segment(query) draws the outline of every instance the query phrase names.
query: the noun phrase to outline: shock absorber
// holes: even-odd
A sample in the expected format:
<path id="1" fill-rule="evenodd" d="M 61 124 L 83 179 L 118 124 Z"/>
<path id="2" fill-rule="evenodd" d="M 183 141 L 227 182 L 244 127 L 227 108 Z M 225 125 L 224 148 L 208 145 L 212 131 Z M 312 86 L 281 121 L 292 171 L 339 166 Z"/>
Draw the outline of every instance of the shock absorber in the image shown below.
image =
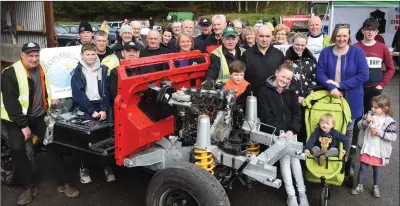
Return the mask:
<path id="1" fill-rule="evenodd" d="M 260 153 L 260 144 L 257 143 L 253 143 L 251 142 L 247 144 L 246 147 L 246 148 L 249 154 L 250 153 L 255 155 L 259 155 Z"/>
<path id="2" fill-rule="evenodd" d="M 195 155 L 195 159 L 198 160 L 194 163 L 197 165 L 203 168 L 208 171 L 213 175 L 214 175 L 214 171 L 213 170 L 215 166 L 214 162 L 214 158 L 212 154 L 213 153 L 208 152 L 204 150 L 199 149 L 195 149 L 194 151 Z"/>

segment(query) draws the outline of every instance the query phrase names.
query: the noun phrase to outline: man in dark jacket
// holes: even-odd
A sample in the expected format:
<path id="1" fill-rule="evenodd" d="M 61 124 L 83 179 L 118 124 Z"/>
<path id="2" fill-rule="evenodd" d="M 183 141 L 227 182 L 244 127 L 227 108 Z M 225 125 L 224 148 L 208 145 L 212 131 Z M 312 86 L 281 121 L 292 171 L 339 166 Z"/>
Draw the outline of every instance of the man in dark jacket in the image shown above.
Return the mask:
<path id="1" fill-rule="evenodd" d="M 122 48 L 123 50 L 123 45 L 127 42 L 129 42 L 133 40 L 133 32 L 132 28 L 128 25 L 123 25 L 119 30 L 119 34 L 121 38 L 121 41 L 118 41 L 112 48 L 114 51 L 116 56 L 120 59 L 122 58 L 121 54 Z"/>
<path id="2" fill-rule="evenodd" d="M 212 18 L 212 25 L 213 33 L 205 39 L 205 44 L 207 52 L 210 53 L 215 49 L 221 45 L 222 45 L 222 37 L 224 29 L 227 27 L 226 17 L 224 15 L 220 14 L 218 15 L 214 15 Z"/>
<path id="3" fill-rule="evenodd" d="M 74 41 L 71 41 L 66 44 L 66 46 L 75 46 L 82 45 L 88 43 L 92 43 L 92 33 L 93 35 L 92 27 L 88 22 L 84 21 L 82 21 L 79 25 L 79 39 Z"/>
<path id="4" fill-rule="evenodd" d="M 212 28 L 211 27 L 211 23 L 210 19 L 206 18 L 201 18 L 199 22 L 199 24 L 201 27 L 202 32 L 201 35 L 200 35 L 195 38 L 200 40 L 205 41 L 205 39 L 209 36 L 210 36 Z"/>
<path id="5" fill-rule="evenodd" d="M 1 80 L 1 90 L 2 94 L 1 103 L 1 120 L 3 128 L 7 130 L 8 138 L 14 169 L 14 176 L 18 176 L 21 183 L 25 190 L 18 199 L 17 204 L 22 205 L 29 204 L 38 192 L 35 182 L 32 166 L 26 154 L 26 146 L 28 142 L 35 144 L 38 138 L 34 139 L 33 133 L 40 138 L 38 140 L 43 140 L 45 136 L 47 126 L 44 120 L 47 110 L 50 106 L 50 102 L 57 105 L 58 101 L 51 101 L 51 93 L 46 92 L 49 87 L 49 83 L 46 79 L 44 71 L 39 63 L 40 53 L 40 46 L 36 43 L 30 42 L 23 45 L 21 56 L 21 60 L 6 68 L 2 71 Z M 58 180 L 57 190 L 69 197 L 78 197 L 79 191 L 75 188 L 70 186 L 67 174 L 65 166 L 59 153 L 50 145 L 49 150 L 52 163 L 56 170 L 56 176 Z"/>
<path id="6" fill-rule="evenodd" d="M 194 22 L 190 20 L 184 20 L 182 23 L 182 33 L 189 34 L 187 35 L 193 36 L 194 30 Z M 203 53 L 206 53 L 205 43 L 201 40 L 195 38 L 194 41 L 194 49 L 192 50 L 199 50 Z M 168 43 L 168 49 L 173 53 L 178 52 L 177 45 L 177 38 L 172 38 Z"/>
<path id="7" fill-rule="evenodd" d="M 160 33 L 156 30 L 152 30 L 148 33 L 147 38 L 148 46 L 142 51 L 141 52 L 139 57 L 147 57 L 161 55 L 170 53 L 170 50 L 160 47 L 161 37 Z M 148 66 L 144 66 L 139 69 L 139 74 L 143 74 L 148 73 L 160 71 L 169 69 L 169 67 L 167 63 L 164 63 L 160 64 L 152 65 Z"/>
<path id="8" fill-rule="evenodd" d="M 140 49 L 142 49 L 140 45 L 131 41 L 126 43 L 125 43 L 121 54 L 123 59 L 120 60 L 122 60 L 135 59 L 139 57 L 140 53 Z M 118 79 L 118 73 L 117 68 L 115 68 L 111 70 L 109 82 L 110 96 L 110 103 L 111 107 L 114 103 L 114 100 L 117 95 Z M 126 72 L 128 76 L 132 76 L 136 75 L 136 70 L 134 69 L 127 69 Z"/>
<path id="9" fill-rule="evenodd" d="M 284 54 L 278 49 L 272 46 L 271 47 L 272 34 L 272 30 L 267 26 L 263 25 L 258 28 L 256 36 L 257 42 L 256 46 L 251 47 L 243 53 L 242 60 L 246 65 L 245 79 L 252 85 L 252 90 L 255 95 L 259 94 L 258 93 L 258 89 L 264 84 L 268 77 L 272 76 L 277 68 L 284 62 Z"/>
<path id="10" fill-rule="evenodd" d="M 119 61 L 118 57 L 114 54 L 114 51 L 107 46 L 108 44 L 108 36 L 104 31 L 100 30 L 96 32 L 95 33 L 93 42 L 95 46 L 97 57 L 98 55 L 101 64 L 107 66 L 109 70 L 108 72 L 108 76 L 109 74 L 113 68 L 115 68 L 119 65 Z"/>

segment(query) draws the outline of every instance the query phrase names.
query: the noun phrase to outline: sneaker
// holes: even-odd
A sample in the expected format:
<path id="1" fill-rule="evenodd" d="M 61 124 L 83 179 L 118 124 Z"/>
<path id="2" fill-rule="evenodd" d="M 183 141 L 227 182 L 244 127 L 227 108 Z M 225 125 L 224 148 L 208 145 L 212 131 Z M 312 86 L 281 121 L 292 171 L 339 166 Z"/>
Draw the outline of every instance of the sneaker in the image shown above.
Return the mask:
<path id="1" fill-rule="evenodd" d="M 373 188 L 372 193 L 373 197 L 378 198 L 380 198 L 380 193 L 378 185 L 374 185 Z"/>
<path id="2" fill-rule="evenodd" d="M 17 203 L 19 205 L 24 205 L 28 204 L 32 201 L 33 197 L 37 196 L 38 190 L 35 186 L 34 188 L 30 188 L 25 190 L 19 197 Z"/>
<path id="3" fill-rule="evenodd" d="M 114 182 L 116 180 L 115 176 L 111 167 L 107 167 L 104 169 L 105 175 L 107 182 Z"/>
<path id="4" fill-rule="evenodd" d="M 319 165 L 322 166 L 325 164 L 326 156 L 322 155 L 319 157 Z"/>
<path id="5" fill-rule="evenodd" d="M 359 184 L 356 186 L 357 187 L 351 190 L 351 194 L 356 195 L 361 193 L 365 190 L 364 189 L 362 184 Z"/>
<path id="6" fill-rule="evenodd" d="M 80 179 L 81 183 L 86 184 L 92 182 L 90 175 L 89 170 L 88 168 L 80 168 L 79 175 L 80 175 Z"/>
<path id="7" fill-rule="evenodd" d="M 304 192 L 300 192 L 299 195 L 299 202 L 300 202 L 299 206 L 309 206 L 309 205 L 306 193 Z"/>
<path id="8" fill-rule="evenodd" d="M 77 197 L 79 196 L 79 192 L 76 188 L 69 185 L 70 184 L 66 184 L 62 186 L 57 186 L 57 191 L 61 193 L 63 193 L 68 197 L 72 197 L 70 198 Z"/>
<path id="9" fill-rule="evenodd" d="M 295 195 L 289 195 L 287 199 L 287 205 L 290 206 L 299 206 L 297 200 L 297 199 Z"/>

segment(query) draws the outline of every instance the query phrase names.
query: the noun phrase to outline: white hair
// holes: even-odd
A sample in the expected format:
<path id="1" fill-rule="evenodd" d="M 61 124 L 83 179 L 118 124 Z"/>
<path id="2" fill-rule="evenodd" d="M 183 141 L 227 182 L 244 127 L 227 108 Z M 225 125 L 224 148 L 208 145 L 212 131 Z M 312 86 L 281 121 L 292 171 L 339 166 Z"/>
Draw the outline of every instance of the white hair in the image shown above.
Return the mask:
<path id="1" fill-rule="evenodd" d="M 242 25 L 243 28 L 242 21 L 239 19 L 234 19 L 232 23 L 234 24 L 232 25 L 238 24 Z"/>
<path id="2" fill-rule="evenodd" d="M 226 22 L 226 18 L 225 15 L 221 14 L 216 14 L 218 15 L 214 15 L 212 18 L 212 22 L 214 22 L 214 20 L 219 19 L 223 20 L 223 22 Z"/>
<path id="3" fill-rule="evenodd" d="M 175 22 L 173 22 L 171 26 L 172 27 L 176 27 L 174 26 L 181 27 L 182 25 L 182 23 L 177 21 Z"/>
<path id="4" fill-rule="evenodd" d="M 189 19 L 185 20 L 184 20 L 181 25 L 182 28 L 184 26 L 182 25 L 189 23 L 194 25 L 194 22 L 191 20 L 187 20 Z"/>
<path id="5" fill-rule="evenodd" d="M 132 26 L 135 25 L 135 24 L 140 26 L 141 29 L 142 27 L 142 25 L 140 21 L 131 21 L 130 25 Z"/>

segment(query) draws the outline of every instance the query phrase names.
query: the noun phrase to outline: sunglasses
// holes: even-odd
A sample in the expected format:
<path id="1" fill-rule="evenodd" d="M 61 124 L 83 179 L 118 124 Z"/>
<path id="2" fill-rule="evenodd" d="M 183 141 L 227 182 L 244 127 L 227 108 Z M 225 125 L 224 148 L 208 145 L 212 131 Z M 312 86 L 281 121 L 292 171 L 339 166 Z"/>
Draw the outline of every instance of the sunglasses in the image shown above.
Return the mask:
<path id="1" fill-rule="evenodd" d="M 344 24 L 337 24 L 335 25 L 335 29 L 340 28 L 346 28 L 350 29 L 350 25 L 346 23 L 342 23 Z"/>

